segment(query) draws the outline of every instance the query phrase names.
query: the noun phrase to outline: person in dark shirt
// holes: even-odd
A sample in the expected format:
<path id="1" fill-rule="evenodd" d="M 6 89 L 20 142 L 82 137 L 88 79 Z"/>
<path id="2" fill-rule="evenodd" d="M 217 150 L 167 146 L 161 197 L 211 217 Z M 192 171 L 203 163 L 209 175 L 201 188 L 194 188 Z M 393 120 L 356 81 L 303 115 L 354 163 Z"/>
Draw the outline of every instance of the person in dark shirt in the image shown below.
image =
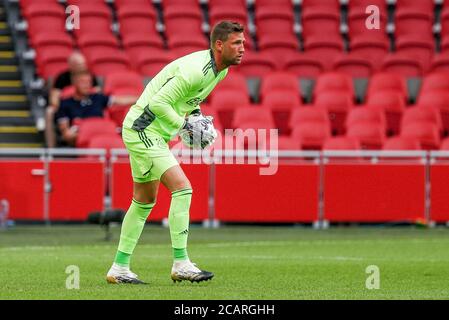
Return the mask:
<path id="1" fill-rule="evenodd" d="M 57 123 L 63 139 L 68 145 L 73 146 L 75 145 L 77 134 L 77 121 L 83 119 L 91 117 L 103 117 L 104 111 L 108 106 L 113 104 L 124 105 L 130 105 L 136 102 L 138 96 L 107 96 L 100 93 L 92 93 L 93 83 L 92 76 L 88 71 L 83 71 L 72 75 L 72 80 L 75 90 L 74 95 L 69 98 L 61 100 L 59 109 L 56 115 Z"/>
<path id="2" fill-rule="evenodd" d="M 80 72 L 87 71 L 88 69 L 85 57 L 79 52 L 75 50 L 68 58 L 68 65 L 69 69 L 59 74 L 53 81 L 51 89 L 49 91 L 49 104 L 46 110 L 46 123 L 45 132 L 47 147 L 51 148 L 56 146 L 57 142 L 54 124 L 55 116 L 59 108 L 61 96 L 64 90 L 72 86 L 72 74 Z M 93 78 L 93 91 L 99 92 L 100 89 L 95 78 Z"/>

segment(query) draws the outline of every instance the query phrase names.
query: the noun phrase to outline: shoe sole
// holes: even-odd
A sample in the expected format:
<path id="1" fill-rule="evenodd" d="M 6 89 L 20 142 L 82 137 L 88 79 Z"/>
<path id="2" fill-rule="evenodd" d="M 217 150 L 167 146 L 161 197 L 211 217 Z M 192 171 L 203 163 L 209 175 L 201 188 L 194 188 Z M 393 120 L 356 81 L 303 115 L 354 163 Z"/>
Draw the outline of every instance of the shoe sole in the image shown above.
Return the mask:
<path id="1" fill-rule="evenodd" d="M 146 285 L 147 283 L 144 282 L 139 280 L 141 282 L 127 282 L 121 281 L 116 278 L 112 276 L 107 276 L 106 279 L 109 284 L 142 284 Z"/>
<path id="2" fill-rule="evenodd" d="M 213 274 L 209 276 L 205 276 L 204 278 L 196 279 L 180 278 L 175 275 L 171 275 L 171 278 L 174 283 L 185 281 L 190 281 L 191 283 L 195 282 L 198 283 L 200 282 L 212 280 L 212 279 L 214 276 Z"/>

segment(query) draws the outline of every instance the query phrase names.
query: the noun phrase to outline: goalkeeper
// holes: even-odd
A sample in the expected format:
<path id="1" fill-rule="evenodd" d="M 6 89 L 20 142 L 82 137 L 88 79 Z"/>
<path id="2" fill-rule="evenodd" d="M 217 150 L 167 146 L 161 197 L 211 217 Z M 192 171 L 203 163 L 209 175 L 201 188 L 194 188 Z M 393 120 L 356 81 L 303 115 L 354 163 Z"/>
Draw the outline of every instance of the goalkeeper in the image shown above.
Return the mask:
<path id="1" fill-rule="evenodd" d="M 211 279 L 214 275 L 210 272 L 199 269 L 189 258 L 187 251 L 187 241 L 189 230 L 189 212 L 192 194 L 192 188 L 188 179 L 169 149 L 167 142 L 179 134 L 184 143 L 193 147 L 204 148 L 213 143 L 216 134 L 209 117 L 204 117 L 201 113 L 199 105 L 226 75 L 230 65 L 240 65 L 244 51 L 244 27 L 236 22 L 223 21 L 214 26 L 210 36 L 211 49 L 195 52 L 171 62 L 156 75 L 147 86 L 135 105 L 131 107 L 123 123 L 122 137 L 129 153 L 133 180 L 133 199 L 123 221 L 120 239 L 114 263 L 107 274 L 107 282 L 112 283 L 128 283 L 139 284 L 144 283 L 130 269 L 130 260 L 145 223 L 155 204 L 160 181 L 171 192 L 172 196 L 168 219 L 174 260 L 171 271 L 171 277 L 173 281 L 189 280 L 198 282 Z M 196 137 L 200 137 L 200 141 L 196 143 Z"/>

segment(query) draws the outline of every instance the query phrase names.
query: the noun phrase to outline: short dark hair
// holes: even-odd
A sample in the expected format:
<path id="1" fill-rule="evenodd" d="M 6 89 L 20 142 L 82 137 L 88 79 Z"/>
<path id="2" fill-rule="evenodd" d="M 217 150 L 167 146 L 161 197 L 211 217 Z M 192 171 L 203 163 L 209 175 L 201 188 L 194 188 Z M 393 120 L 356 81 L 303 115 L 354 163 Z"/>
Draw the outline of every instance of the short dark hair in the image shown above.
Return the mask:
<path id="1" fill-rule="evenodd" d="M 230 34 L 235 33 L 240 33 L 244 32 L 244 26 L 237 22 L 229 21 L 222 21 L 218 23 L 213 27 L 210 37 L 211 47 L 213 47 L 216 41 L 219 40 L 223 41 L 223 42 L 227 40 Z"/>

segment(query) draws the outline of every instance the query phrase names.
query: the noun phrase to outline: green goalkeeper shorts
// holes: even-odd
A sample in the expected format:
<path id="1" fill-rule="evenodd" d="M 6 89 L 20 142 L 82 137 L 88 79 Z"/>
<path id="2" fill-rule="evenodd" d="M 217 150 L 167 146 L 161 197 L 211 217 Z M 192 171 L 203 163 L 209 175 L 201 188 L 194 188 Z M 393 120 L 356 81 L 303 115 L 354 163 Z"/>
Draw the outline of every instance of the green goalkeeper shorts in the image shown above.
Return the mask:
<path id="1" fill-rule="evenodd" d="M 160 180 L 161 176 L 171 167 L 178 165 L 178 162 L 171 152 L 168 145 L 162 137 L 146 134 L 145 131 L 139 131 L 129 128 L 123 127 L 122 136 L 124 143 L 128 151 L 132 173 L 133 181 L 137 183 L 143 183 L 155 180 Z"/>

